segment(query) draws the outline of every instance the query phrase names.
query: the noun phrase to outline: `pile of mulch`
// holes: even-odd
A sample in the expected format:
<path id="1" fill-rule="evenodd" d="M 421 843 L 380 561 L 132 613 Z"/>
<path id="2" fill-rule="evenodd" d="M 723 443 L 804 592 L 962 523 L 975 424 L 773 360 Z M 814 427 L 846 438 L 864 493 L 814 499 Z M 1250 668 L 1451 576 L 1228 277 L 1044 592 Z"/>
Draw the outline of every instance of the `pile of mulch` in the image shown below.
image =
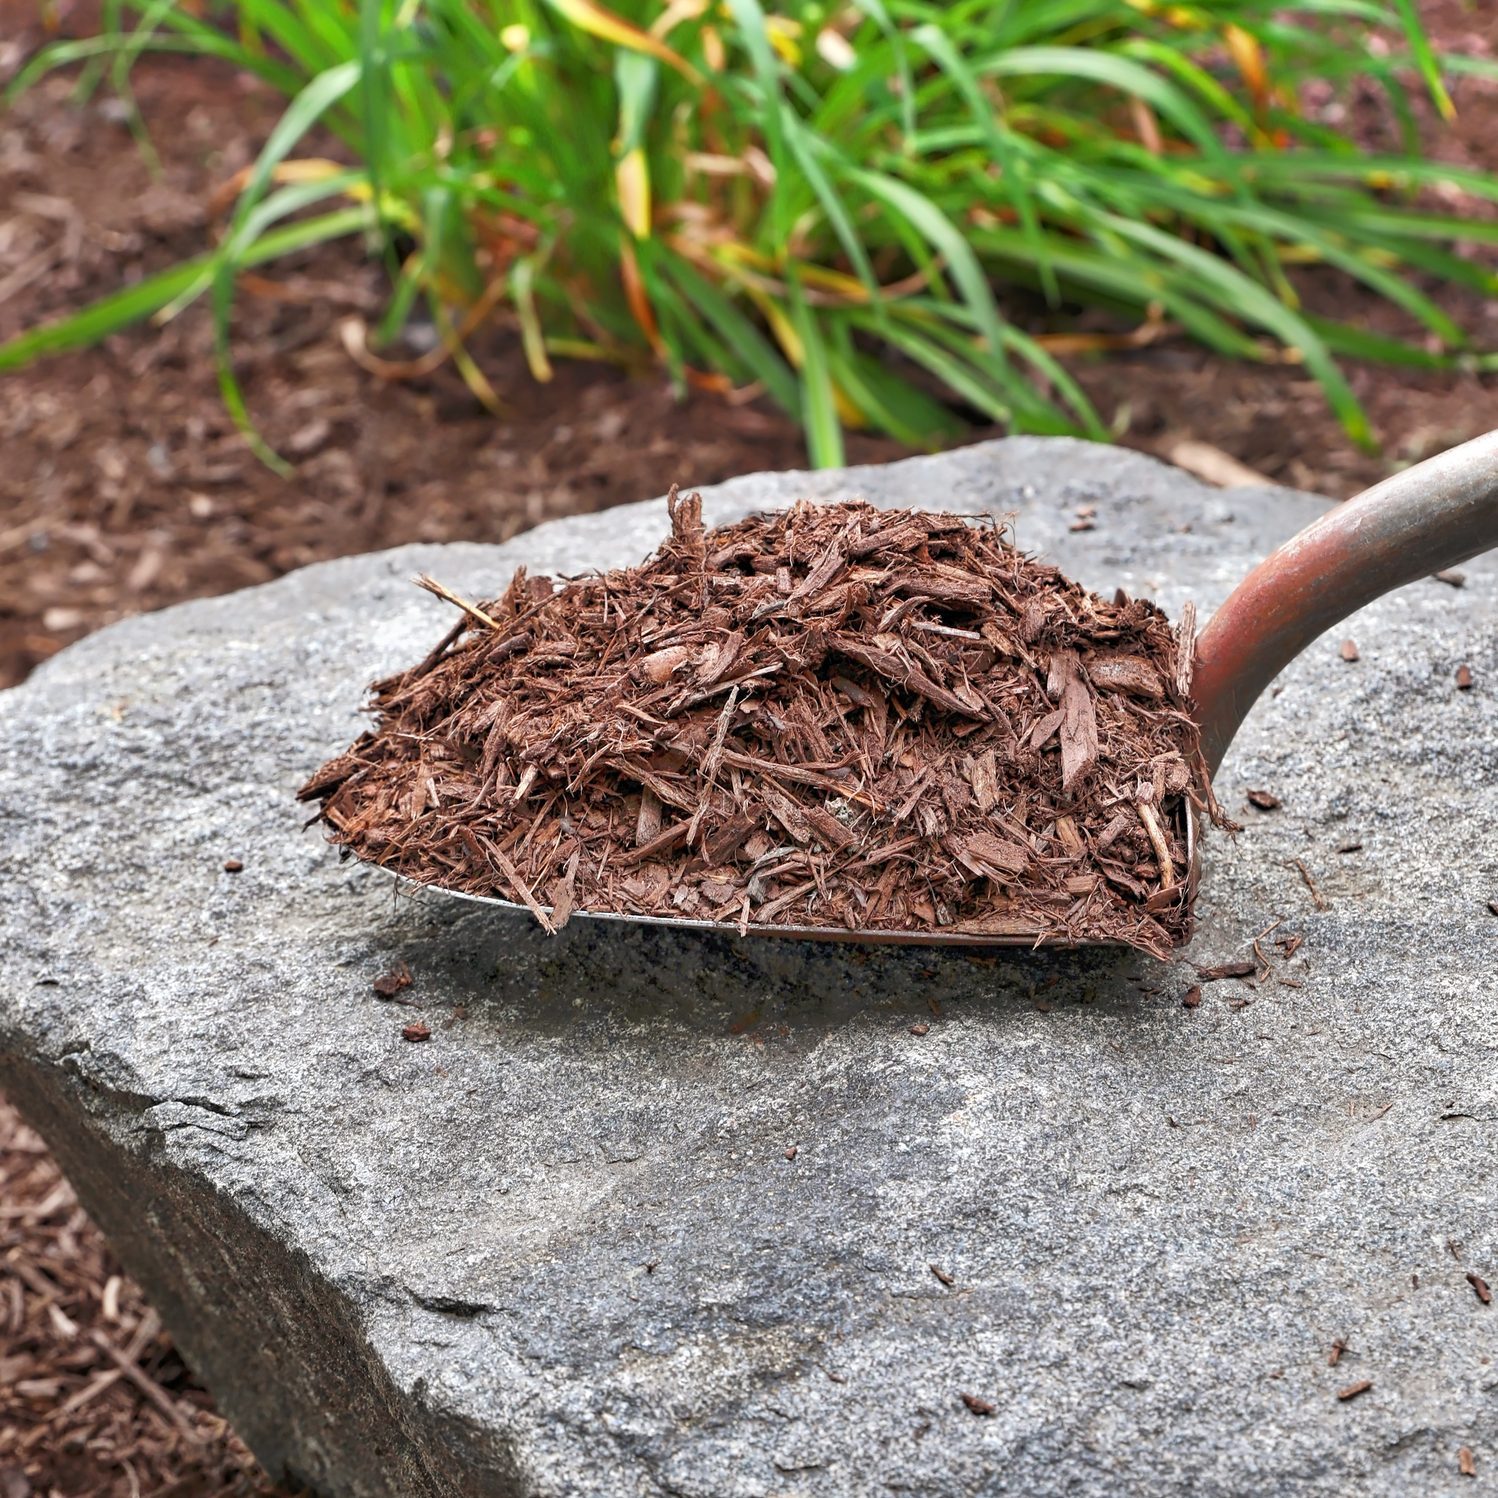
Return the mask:
<path id="1" fill-rule="evenodd" d="M 96 1498 L 104 1493 L 150 1498 L 293 1498 L 286 1490 L 268 1486 L 263 1474 L 185 1366 L 137 1287 L 123 1275 L 40 1140 L 0 1101 L 0 1494 L 5 1498 Z"/>
<path id="2" fill-rule="evenodd" d="M 465 614 L 424 662 L 373 687 L 377 727 L 316 773 L 299 794 L 320 803 L 334 842 L 419 882 L 523 903 L 550 930 L 576 910 L 733 922 L 743 931 L 795 927 L 946 933 L 1022 941 L 1107 940 L 1164 956 L 1192 931 L 1186 807 L 1212 808 L 1189 699 L 1193 639 L 1145 600 L 1102 600 L 1015 548 L 1002 526 L 961 516 L 809 502 L 708 532 L 700 498 L 671 494 L 669 540 L 641 566 L 566 582 L 518 573 L 498 600 L 473 604 L 424 579 Z"/>

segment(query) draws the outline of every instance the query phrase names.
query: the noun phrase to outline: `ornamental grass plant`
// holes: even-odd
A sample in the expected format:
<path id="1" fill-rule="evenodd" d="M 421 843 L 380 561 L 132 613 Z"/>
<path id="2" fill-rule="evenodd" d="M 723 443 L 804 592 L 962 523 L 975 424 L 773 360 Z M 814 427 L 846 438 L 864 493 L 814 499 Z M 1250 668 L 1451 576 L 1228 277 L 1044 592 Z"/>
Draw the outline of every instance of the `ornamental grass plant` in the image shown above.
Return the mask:
<path id="1" fill-rule="evenodd" d="M 1426 158 L 1420 124 L 1452 114 L 1447 81 L 1494 65 L 1434 55 L 1411 0 L 1317 0 L 1291 7 L 1262 0 L 857 0 L 844 4 L 739 0 L 223 0 L 107 0 L 102 34 L 44 48 L 14 81 L 12 93 L 59 66 L 78 67 L 81 89 L 110 85 L 129 102 L 131 68 L 147 50 L 202 54 L 251 72 L 288 101 L 256 161 L 225 188 L 218 240 L 201 255 L 0 347 L 0 370 L 95 340 L 136 319 L 172 317 L 204 297 L 213 310 L 224 399 L 266 459 L 233 371 L 232 309 L 238 273 L 350 235 L 390 266 L 389 300 L 377 325 L 352 333 L 361 360 L 399 364 L 402 329 L 419 315 L 480 400 L 498 405 L 471 341 L 487 323 L 512 325 L 538 381 L 567 357 L 666 370 L 677 384 L 739 397 L 761 392 L 803 423 L 814 462 L 838 464 L 845 429 L 864 426 L 931 448 L 975 418 L 1027 432 L 1108 436 L 1105 422 L 1057 356 L 1182 332 L 1224 357 L 1295 362 L 1313 375 L 1352 438 L 1374 440 L 1340 361 L 1363 357 L 1420 367 L 1494 365 L 1439 300 L 1444 284 L 1494 292 L 1498 217 L 1446 206 L 1498 202 L 1498 177 Z M 1406 315 L 1404 338 L 1307 311 L 1297 290 L 1297 268 L 1319 264 L 1373 291 Z M 1395 146 L 1376 151 L 1306 106 L 1309 85 L 1381 101 Z"/>

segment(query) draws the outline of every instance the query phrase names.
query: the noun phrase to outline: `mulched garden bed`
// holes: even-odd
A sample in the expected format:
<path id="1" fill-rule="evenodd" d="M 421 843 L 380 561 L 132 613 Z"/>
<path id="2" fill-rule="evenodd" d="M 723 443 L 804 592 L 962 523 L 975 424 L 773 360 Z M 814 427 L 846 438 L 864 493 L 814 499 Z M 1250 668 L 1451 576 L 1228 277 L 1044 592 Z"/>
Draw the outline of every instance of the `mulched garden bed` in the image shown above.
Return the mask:
<path id="1" fill-rule="evenodd" d="M 123 1274 L 39 1138 L 0 1100 L 0 1498 L 127 1498 L 297 1498 L 289 1489 L 272 1488 L 182 1360 L 133 1281 Z"/>

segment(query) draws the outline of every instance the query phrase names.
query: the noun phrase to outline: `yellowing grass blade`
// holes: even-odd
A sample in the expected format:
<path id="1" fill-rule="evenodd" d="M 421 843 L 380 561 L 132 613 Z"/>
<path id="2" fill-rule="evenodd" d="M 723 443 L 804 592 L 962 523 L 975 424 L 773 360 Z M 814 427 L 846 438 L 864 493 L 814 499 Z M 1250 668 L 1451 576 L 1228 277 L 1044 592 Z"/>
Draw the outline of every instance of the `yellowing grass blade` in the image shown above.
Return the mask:
<path id="1" fill-rule="evenodd" d="M 326 158 L 309 157 L 284 160 L 271 169 L 270 181 L 278 185 L 321 181 L 349 170 L 346 165 Z M 253 163 L 240 169 L 213 191 L 208 205 L 210 214 L 216 215 L 224 211 L 243 191 L 255 169 Z M 367 183 L 351 186 L 347 195 L 361 201 L 369 201 L 370 193 Z"/>
<path id="2" fill-rule="evenodd" d="M 648 160 L 643 149 L 638 147 L 626 153 L 616 166 L 615 176 L 621 214 L 630 233 L 637 239 L 649 238 L 651 230 L 651 198 Z"/>
<path id="3" fill-rule="evenodd" d="M 665 43 L 592 0 L 546 0 L 550 7 L 581 30 L 629 50 L 652 56 L 670 66 L 694 84 L 700 85 L 704 81 L 694 67 Z"/>
<path id="4" fill-rule="evenodd" d="M 658 324 L 641 275 L 633 243 L 626 240 L 620 243 L 620 277 L 631 313 L 656 356 L 662 356 L 665 351 Z"/>
<path id="5" fill-rule="evenodd" d="M 797 370 L 806 373 L 808 369 L 808 351 L 801 332 L 778 303 L 750 288 L 746 288 L 767 321 L 788 362 Z M 820 354 L 809 362 L 817 379 L 824 382 L 831 397 L 833 409 L 843 426 L 861 430 L 866 424 L 864 414 L 837 382 L 826 373 L 824 358 Z"/>
<path id="6" fill-rule="evenodd" d="M 531 258 L 523 257 L 513 265 L 511 272 L 512 298 L 520 324 L 523 350 L 532 376 L 539 383 L 550 383 L 554 373 L 547 354 L 545 339 L 534 291 L 535 266 Z"/>
<path id="7" fill-rule="evenodd" d="M 1234 23 L 1224 27 L 1224 39 L 1235 66 L 1250 92 L 1256 110 L 1261 113 L 1266 109 L 1270 98 L 1270 85 L 1263 51 L 1255 37 Z"/>
<path id="8" fill-rule="evenodd" d="M 801 66 L 802 54 L 800 42 L 801 27 L 796 21 L 776 15 L 766 17 L 766 32 L 773 48 L 783 61 L 795 68 Z"/>

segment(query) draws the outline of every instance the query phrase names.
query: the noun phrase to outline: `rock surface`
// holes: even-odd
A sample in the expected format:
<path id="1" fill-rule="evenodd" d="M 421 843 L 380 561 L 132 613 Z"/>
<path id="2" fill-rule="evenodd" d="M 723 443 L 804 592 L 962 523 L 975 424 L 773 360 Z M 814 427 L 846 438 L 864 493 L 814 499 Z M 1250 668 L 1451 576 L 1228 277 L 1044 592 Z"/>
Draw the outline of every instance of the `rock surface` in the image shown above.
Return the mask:
<path id="1" fill-rule="evenodd" d="M 1466 588 L 1418 583 L 1313 647 L 1251 718 L 1218 783 L 1246 832 L 1210 843 L 1196 962 L 1244 959 L 1258 933 L 1272 978 L 1207 983 L 1195 1012 L 1180 1003 L 1195 970 L 1111 953 L 1004 957 L 806 946 L 577 923 L 550 941 L 524 920 L 430 894 L 398 896 L 386 875 L 338 862 L 290 799 L 305 774 L 356 732 L 364 682 L 417 657 L 449 620 L 408 578 L 423 569 L 467 593 L 494 591 L 517 562 L 555 573 L 639 558 L 664 532 L 654 503 L 552 524 L 503 547 L 422 547 L 321 565 L 256 590 L 124 623 L 69 649 L 0 703 L 0 1083 L 44 1131 L 91 1209 L 262 1461 L 330 1495 L 572 1495 L 799 1498 L 862 1494 L 1450 1494 L 1478 1492 L 1498 1475 L 1498 1306 L 1481 1303 L 1466 1274 L 1498 1282 L 1498 834 L 1498 566 L 1470 563 Z M 809 492 L 1018 514 L 1018 538 L 1088 582 L 1213 607 L 1252 559 L 1318 511 L 1305 495 L 1211 491 L 1135 455 L 1064 442 L 1015 440 L 875 470 L 746 478 L 709 493 L 710 522 Z M 371 982 L 406 962 L 413 1009 L 376 998 Z M 1281 810 L 1247 810 L 1246 789 L 1272 790 Z M 1068 530 L 1081 505 L 1097 506 L 1095 531 Z M 1462 1446 L 1475 1453 L 1479 1482 L 1457 1475 Z M 400 1036 L 417 1016 L 432 1027 L 425 1045 Z"/>

